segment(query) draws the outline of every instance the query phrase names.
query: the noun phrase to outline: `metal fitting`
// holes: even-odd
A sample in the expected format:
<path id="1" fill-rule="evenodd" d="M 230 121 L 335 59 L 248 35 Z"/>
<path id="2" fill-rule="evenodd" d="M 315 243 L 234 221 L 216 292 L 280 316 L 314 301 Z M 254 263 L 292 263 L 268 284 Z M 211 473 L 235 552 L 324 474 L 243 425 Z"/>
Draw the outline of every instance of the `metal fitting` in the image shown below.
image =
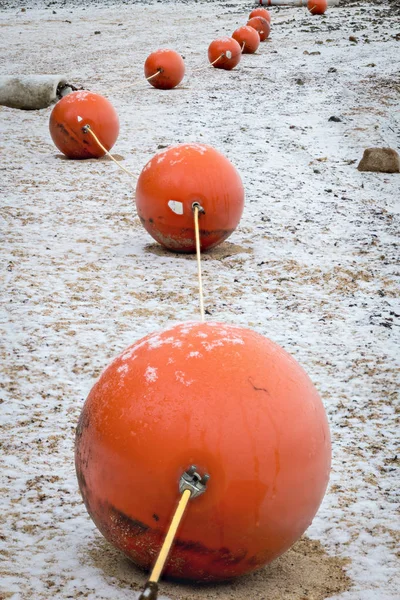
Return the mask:
<path id="1" fill-rule="evenodd" d="M 192 203 L 192 211 L 194 212 L 196 207 L 198 209 L 198 213 L 201 214 L 205 214 L 205 210 L 204 209 L 199 202 L 196 201 Z"/>
<path id="2" fill-rule="evenodd" d="M 140 595 L 138 599 L 139 600 L 157 600 L 158 594 L 158 586 L 157 582 L 149 581 L 148 581 L 143 591 Z"/>
<path id="3" fill-rule="evenodd" d="M 200 475 L 197 471 L 197 467 L 193 464 L 187 471 L 183 473 L 179 481 L 179 490 L 181 494 L 186 490 L 190 490 L 192 499 L 203 494 L 206 490 L 207 483 L 210 477 L 209 474 Z"/>

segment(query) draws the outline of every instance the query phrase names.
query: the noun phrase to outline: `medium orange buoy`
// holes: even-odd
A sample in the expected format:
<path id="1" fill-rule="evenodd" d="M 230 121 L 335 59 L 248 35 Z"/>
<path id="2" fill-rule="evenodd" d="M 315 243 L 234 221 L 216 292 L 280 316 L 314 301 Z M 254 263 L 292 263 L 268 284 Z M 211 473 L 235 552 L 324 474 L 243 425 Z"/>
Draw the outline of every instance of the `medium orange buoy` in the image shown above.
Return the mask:
<path id="1" fill-rule="evenodd" d="M 50 134 L 55 145 L 63 154 L 72 159 L 78 159 L 97 158 L 103 156 L 105 153 L 91 136 L 83 131 L 84 125 L 89 125 L 102 144 L 107 150 L 111 149 L 117 139 L 119 132 L 119 121 L 117 113 L 109 101 L 101 95 L 87 91 L 75 91 L 62 98 L 55 106 L 51 112 L 49 124 Z"/>
<path id="2" fill-rule="evenodd" d="M 260 7 L 252 10 L 249 16 L 249 19 L 258 16 L 265 18 L 270 24 L 271 20 L 271 16 L 270 12 L 266 9 Z"/>
<path id="3" fill-rule="evenodd" d="M 199 203 L 204 210 L 199 219 L 201 249 L 206 250 L 225 240 L 236 228 L 240 220 L 244 203 L 244 191 L 240 176 L 228 159 L 211 147 L 201 144 L 192 143 L 172 146 L 154 156 L 143 169 L 138 180 L 136 190 L 136 203 L 137 211 L 143 225 L 153 238 L 166 247 L 177 252 L 195 252 L 195 239 L 193 203 Z"/>
<path id="4" fill-rule="evenodd" d="M 265 41 L 269 37 L 270 33 L 270 26 L 268 22 L 265 18 L 261 17 L 253 17 L 247 22 L 247 26 L 253 27 L 258 33 L 260 37 L 260 41 Z"/>
<path id="5" fill-rule="evenodd" d="M 242 49 L 242 54 L 248 54 L 255 53 L 259 46 L 260 42 L 260 37 L 257 31 L 252 27 L 246 26 L 242 26 L 235 30 L 232 35 L 232 38 L 236 40 L 239 44 Z"/>
<path id="6" fill-rule="evenodd" d="M 321 15 L 325 13 L 328 7 L 328 5 L 327 0 L 308 0 L 307 5 L 307 7 L 310 13 L 314 15 Z"/>
<path id="7" fill-rule="evenodd" d="M 241 56 L 241 47 L 235 39 L 226 36 L 212 41 L 208 49 L 208 56 L 210 63 L 212 63 L 215 68 L 227 70 L 231 70 L 240 62 Z"/>
<path id="8" fill-rule="evenodd" d="M 149 78 L 149 83 L 156 88 L 165 90 L 174 88 L 182 81 L 185 71 L 185 65 L 182 56 L 173 50 L 167 49 L 160 49 L 150 54 L 145 61 L 144 68 L 145 77 Z"/>
<path id="9" fill-rule="evenodd" d="M 294 359 L 276 344 L 251 330 L 220 323 L 183 323 L 140 340 L 125 350 L 103 373 L 90 392 L 80 416 L 76 438 L 76 468 L 80 489 L 89 514 L 103 535 L 137 564 L 147 569 L 153 565 L 179 498 L 178 479 L 191 464 L 197 465 L 199 471 L 210 475 L 206 492 L 189 504 L 164 571 L 165 576 L 206 582 L 229 579 L 260 568 L 287 550 L 310 525 L 324 495 L 329 476 L 331 451 L 329 429 L 323 405 L 309 377 Z"/>

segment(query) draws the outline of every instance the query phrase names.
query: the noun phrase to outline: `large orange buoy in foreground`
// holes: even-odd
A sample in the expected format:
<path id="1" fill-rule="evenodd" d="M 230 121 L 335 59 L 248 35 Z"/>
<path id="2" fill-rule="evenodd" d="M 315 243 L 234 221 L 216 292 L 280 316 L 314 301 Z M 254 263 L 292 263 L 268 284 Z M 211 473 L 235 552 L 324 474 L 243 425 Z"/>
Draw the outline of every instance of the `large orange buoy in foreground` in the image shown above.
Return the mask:
<path id="1" fill-rule="evenodd" d="M 261 7 L 259 7 L 252 10 L 249 16 L 249 19 L 258 16 L 265 18 L 270 24 L 271 21 L 271 16 L 270 12 L 266 9 Z"/>
<path id="2" fill-rule="evenodd" d="M 104 147 L 109 151 L 116 141 L 119 133 L 119 121 L 117 113 L 111 103 L 101 95 L 87 91 L 75 91 L 62 98 L 55 106 L 51 112 L 49 124 L 50 133 L 54 143 L 59 150 L 69 158 L 76 159 L 98 158 L 105 154 L 92 136 L 82 130 L 85 125 L 89 125 Z"/>
<path id="3" fill-rule="evenodd" d="M 166 247 L 177 252 L 194 252 L 196 248 L 193 209 L 193 203 L 199 203 L 204 211 L 199 217 L 200 239 L 201 249 L 206 250 L 225 240 L 236 228 L 240 220 L 244 204 L 244 191 L 240 175 L 228 159 L 211 147 L 203 144 L 190 143 L 172 146 L 154 156 L 143 169 L 138 180 L 136 190 L 136 204 L 138 215 L 143 225 L 153 238 Z"/>
<path id="4" fill-rule="evenodd" d="M 227 70 L 232 70 L 240 61 L 242 52 L 241 47 L 235 39 L 225 36 L 226 37 L 219 38 L 211 42 L 208 49 L 208 54 L 209 62 L 212 63 L 215 68 Z"/>
<path id="5" fill-rule="evenodd" d="M 260 42 L 260 37 L 257 31 L 252 27 L 247 26 L 243 26 L 238 28 L 233 32 L 232 37 L 234 39 L 238 42 L 242 49 L 242 54 L 250 54 L 255 53 L 259 46 Z"/>
<path id="6" fill-rule="evenodd" d="M 307 5 L 307 7 L 310 13 L 314 15 L 321 15 L 325 13 L 328 7 L 328 3 L 327 0 L 308 0 Z"/>
<path id="7" fill-rule="evenodd" d="M 247 26 L 254 28 L 258 33 L 261 41 L 265 41 L 269 37 L 270 33 L 270 27 L 269 23 L 265 18 L 257 16 L 252 18 L 247 22 Z"/>
<path id="8" fill-rule="evenodd" d="M 329 476 L 331 451 L 329 429 L 323 405 L 309 377 L 294 359 L 275 343 L 250 330 L 220 323 L 183 323 L 140 340 L 125 350 L 103 373 L 90 392 L 80 416 L 76 439 L 76 469 L 80 487 L 88 512 L 104 536 L 137 564 L 148 569 L 154 563 L 179 498 L 178 479 L 191 464 L 210 476 L 206 492 L 189 504 L 164 572 L 168 576 L 205 582 L 228 579 L 258 569 L 287 550 L 310 525 L 324 495 Z"/>
<path id="9" fill-rule="evenodd" d="M 149 83 L 156 88 L 165 90 L 174 88 L 182 81 L 185 71 L 185 65 L 182 56 L 173 50 L 167 49 L 160 49 L 150 54 L 145 61 L 144 68 L 145 77 L 149 79 Z"/>

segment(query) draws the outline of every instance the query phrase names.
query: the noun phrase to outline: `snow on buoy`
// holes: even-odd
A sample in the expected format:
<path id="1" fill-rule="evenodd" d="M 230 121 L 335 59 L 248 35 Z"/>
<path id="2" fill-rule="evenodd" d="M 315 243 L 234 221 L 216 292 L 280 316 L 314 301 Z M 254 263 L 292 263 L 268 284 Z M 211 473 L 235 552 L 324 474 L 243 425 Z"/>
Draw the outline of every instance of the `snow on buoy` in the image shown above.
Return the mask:
<path id="1" fill-rule="evenodd" d="M 325 13 L 328 7 L 328 3 L 327 0 L 308 0 L 307 5 L 307 7 L 310 13 L 314 15 L 321 15 Z"/>
<path id="2" fill-rule="evenodd" d="M 231 70 L 240 62 L 241 56 L 241 47 L 235 39 L 226 36 L 215 40 L 210 43 L 208 50 L 208 54 L 209 62 L 212 63 L 215 68 L 227 70 Z"/>
<path id="3" fill-rule="evenodd" d="M 270 24 L 271 21 L 271 15 L 269 11 L 268 10 L 261 7 L 259 7 L 252 10 L 249 16 L 249 19 L 258 16 L 265 18 Z"/>
<path id="4" fill-rule="evenodd" d="M 235 168 L 227 158 L 211 147 L 203 144 L 190 143 L 172 146 L 157 154 L 145 165 L 138 179 L 136 190 L 136 205 L 139 218 L 150 235 L 166 248 L 179 252 L 195 252 L 195 238 L 193 208 L 193 203 L 199 203 L 205 212 L 199 218 L 201 250 L 206 250 L 222 242 L 234 231 L 240 220 L 244 203 L 244 190 L 240 176 Z"/>
<path id="5" fill-rule="evenodd" d="M 260 37 L 257 31 L 252 27 L 246 26 L 242 26 L 235 30 L 232 35 L 232 38 L 236 40 L 243 49 L 242 52 L 244 54 L 248 54 L 255 53 L 259 46 L 260 42 Z"/>
<path id="6" fill-rule="evenodd" d="M 268 22 L 265 18 L 257 16 L 252 18 L 247 22 L 247 26 L 253 27 L 258 33 L 261 41 L 265 41 L 269 37 L 270 33 L 270 26 Z"/>
<path id="7" fill-rule="evenodd" d="M 89 514 L 104 536 L 138 565 L 147 569 L 152 566 L 162 543 L 178 498 L 177 482 L 182 473 L 192 464 L 210 475 L 206 492 L 188 507 L 166 565 L 163 575 L 181 579 L 208 582 L 229 579 L 260 568 L 287 550 L 303 533 L 311 523 L 323 498 L 329 478 L 331 454 L 329 427 L 321 400 L 309 377 L 294 359 L 275 343 L 251 330 L 215 322 L 211 323 L 184 323 L 150 335 L 130 346 L 108 366 L 90 392 L 80 416 L 76 437 L 76 468 L 80 489 Z"/>
<path id="8" fill-rule="evenodd" d="M 103 156 L 105 153 L 91 136 L 83 131 L 84 125 L 89 125 L 105 148 L 109 151 L 116 141 L 119 133 L 119 120 L 116 111 L 110 102 L 101 95 L 87 91 L 75 91 L 62 98 L 55 106 L 51 113 L 49 123 L 50 134 L 55 145 L 63 154 L 72 159 L 78 159 L 97 158 Z"/>
<path id="9" fill-rule="evenodd" d="M 182 80 L 185 73 L 185 65 L 182 56 L 173 50 L 167 49 L 159 49 L 148 56 L 144 65 L 144 70 L 145 76 L 153 87 L 165 90 L 175 88 Z"/>

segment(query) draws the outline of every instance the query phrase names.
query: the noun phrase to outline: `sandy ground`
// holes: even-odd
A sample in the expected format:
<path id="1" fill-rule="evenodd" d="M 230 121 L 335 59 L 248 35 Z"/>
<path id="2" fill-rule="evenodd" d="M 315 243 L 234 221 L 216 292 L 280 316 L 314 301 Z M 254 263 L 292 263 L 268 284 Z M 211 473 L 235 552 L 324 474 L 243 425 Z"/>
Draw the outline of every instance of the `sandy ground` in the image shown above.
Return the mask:
<path id="1" fill-rule="evenodd" d="M 360 173 L 355 169 L 365 148 L 373 146 L 399 148 L 399 20 L 384 4 L 333 8 L 322 18 L 312 17 L 303 9 L 273 9 L 271 38 L 230 73 L 209 68 L 189 74 L 205 64 L 209 41 L 243 24 L 251 4 L 233 0 L 229 3 L 90 3 L 84 7 L 25 3 L 26 11 L 9 7 L 0 14 L 1 73 L 65 73 L 73 83 L 107 95 L 120 114 L 121 132 L 114 149 L 128 169 L 137 174 L 159 148 L 186 140 L 213 144 L 233 162 L 241 174 L 246 191 L 246 207 L 240 226 L 228 241 L 203 257 L 206 310 L 213 319 L 253 328 L 282 345 L 304 366 L 322 395 L 332 430 L 333 462 L 330 489 L 308 533 L 288 553 L 260 572 L 219 588 L 200 588 L 166 583 L 162 590 L 171 598 L 211 598 L 385 600 L 399 599 L 398 445 L 398 257 L 400 175 Z M 4 556 L 0 597 L 16 600 L 51 598 L 132 599 L 146 577 L 104 541 L 90 520 L 79 495 L 73 464 L 74 431 L 84 399 L 102 369 L 126 346 L 146 334 L 181 320 L 199 318 L 195 258 L 172 254 L 153 243 L 135 215 L 133 182 L 109 160 L 66 161 L 53 145 L 48 132 L 49 109 L 27 112 L 0 107 L 2 254 L 1 410 L 2 414 L 1 541 Z M 161 93 L 143 81 L 142 68 L 149 51 L 170 46 L 184 55 L 188 73 L 179 89 Z"/>

